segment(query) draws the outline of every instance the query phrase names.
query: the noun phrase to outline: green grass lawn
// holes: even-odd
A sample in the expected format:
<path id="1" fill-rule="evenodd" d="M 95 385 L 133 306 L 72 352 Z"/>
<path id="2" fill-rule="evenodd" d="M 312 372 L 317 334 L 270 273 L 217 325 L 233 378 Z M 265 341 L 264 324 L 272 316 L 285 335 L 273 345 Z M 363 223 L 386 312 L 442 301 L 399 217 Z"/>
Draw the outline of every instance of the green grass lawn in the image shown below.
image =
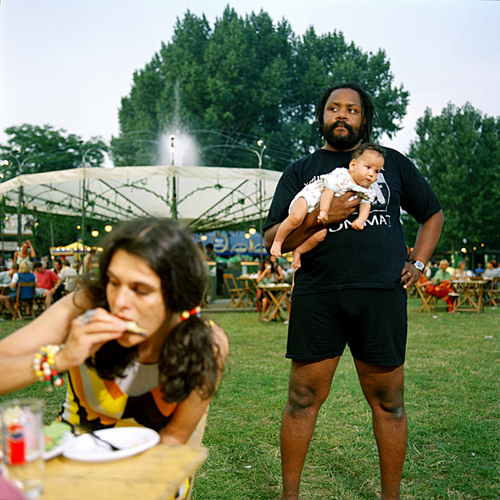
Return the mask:
<path id="1" fill-rule="evenodd" d="M 447 314 L 442 307 L 434 314 L 418 313 L 418 299 L 410 299 L 409 318 L 409 336 L 406 367 L 406 405 L 409 423 L 408 449 L 403 478 L 402 495 L 405 500 L 460 499 L 500 499 L 500 361 L 499 309 L 486 308 L 485 314 L 466 313 Z M 281 414 L 286 401 L 290 362 L 285 359 L 286 326 L 280 323 L 259 324 L 255 313 L 223 313 L 210 316 L 225 329 L 230 341 L 230 355 L 221 386 L 211 405 L 204 441 L 210 451 L 209 460 L 199 469 L 192 500 L 275 500 L 279 498 L 281 480 L 279 434 Z M 301 500 L 322 499 L 354 500 L 379 498 L 379 474 L 376 448 L 371 428 L 371 414 L 360 390 L 351 356 L 346 352 L 340 363 L 329 397 L 321 411 L 302 477 Z M 65 391 L 57 391 L 48 397 L 48 420 L 55 414 Z M 0 332 L 9 333 L 22 323 L 0 322 Z M 22 391 L 38 397 L 46 397 L 41 387 Z"/>

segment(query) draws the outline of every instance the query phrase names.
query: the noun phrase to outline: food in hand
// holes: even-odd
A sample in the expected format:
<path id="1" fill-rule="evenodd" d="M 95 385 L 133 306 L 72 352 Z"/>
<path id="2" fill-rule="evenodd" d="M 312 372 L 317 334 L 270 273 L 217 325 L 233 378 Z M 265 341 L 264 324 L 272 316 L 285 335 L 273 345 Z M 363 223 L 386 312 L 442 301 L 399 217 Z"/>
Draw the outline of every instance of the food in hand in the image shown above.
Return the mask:
<path id="1" fill-rule="evenodd" d="M 148 335 L 148 331 L 139 327 L 135 321 L 125 321 L 127 330 L 126 332 L 129 333 L 140 335 L 140 336 L 145 337 Z"/>

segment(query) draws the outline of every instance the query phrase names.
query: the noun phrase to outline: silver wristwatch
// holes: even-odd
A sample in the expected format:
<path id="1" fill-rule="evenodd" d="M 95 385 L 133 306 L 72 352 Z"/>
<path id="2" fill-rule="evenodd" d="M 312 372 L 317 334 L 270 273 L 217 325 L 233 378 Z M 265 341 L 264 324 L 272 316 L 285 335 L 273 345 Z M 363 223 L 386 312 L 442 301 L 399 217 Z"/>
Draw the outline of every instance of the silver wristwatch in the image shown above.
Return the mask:
<path id="1" fill-rule="evenodd" d="M 423 262 L 416 260 L 410 260 L 409 263 L 414 265 L 414 267 L 422 273 L 423 273 L 424 269 L 425 269 L 425 265 Z"/>

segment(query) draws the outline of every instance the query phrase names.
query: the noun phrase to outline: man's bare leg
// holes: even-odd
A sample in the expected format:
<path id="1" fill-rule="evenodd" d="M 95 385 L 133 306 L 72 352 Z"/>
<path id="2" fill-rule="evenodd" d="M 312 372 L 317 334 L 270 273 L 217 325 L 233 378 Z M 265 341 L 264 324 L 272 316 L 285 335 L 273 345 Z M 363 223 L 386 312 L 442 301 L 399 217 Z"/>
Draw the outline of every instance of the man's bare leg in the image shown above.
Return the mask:
<path id="1" fill-rule="evenodd" d="M 404 366 L 394 367 L 379 367 L 370 365 L 355 359 L 356 367 L 363 392 L 372 410 L 373 431 L 377 442 L 380 466 L 382 491 L 380 500 L 400 500 L 400 486 L 406 450 L 407 438 L 407 420 L 404 405 Z"/>
<path id="2" fill-rule="evenodd" d="M 282 500 L 298 500 L 300 479 L 308 448 L 315 428 L 318 411 L 329 394 L 332 379 L 339 361 L 340 357 L 311 362 L 292 361 L 289 388 L 289 397 L 283 414 L 281 428 L 281 454 L 283 486 Z"/>
<path id="3" fill-rule="evenodd" d="M 49 308 L 52 302 L 53 295 L 53 291 L 51 290 L 46 290 L 43 295 L 44 299 L 45 307 L 47 309 Z"/>

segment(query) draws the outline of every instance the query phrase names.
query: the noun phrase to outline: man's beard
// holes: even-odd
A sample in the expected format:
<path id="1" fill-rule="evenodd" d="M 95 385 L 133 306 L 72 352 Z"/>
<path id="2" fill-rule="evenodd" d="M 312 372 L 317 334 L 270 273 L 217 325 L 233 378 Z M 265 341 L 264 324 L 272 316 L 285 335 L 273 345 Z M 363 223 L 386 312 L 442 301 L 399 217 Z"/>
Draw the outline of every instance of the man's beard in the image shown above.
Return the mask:
<path id="1" fill-rule="evenodd" d="M 325 130 L 324 131 L 324 137 L 329 146 L 338 151 L 347 151 L 353 149 L 360 141 L 363 134 L 361 128 L 355 131 L 353 127 L 344 122 L 336 121 Z M 348 135 L 335 135 L 334 130 L 339 126 L 343 126 L 348 131 Z"/>

